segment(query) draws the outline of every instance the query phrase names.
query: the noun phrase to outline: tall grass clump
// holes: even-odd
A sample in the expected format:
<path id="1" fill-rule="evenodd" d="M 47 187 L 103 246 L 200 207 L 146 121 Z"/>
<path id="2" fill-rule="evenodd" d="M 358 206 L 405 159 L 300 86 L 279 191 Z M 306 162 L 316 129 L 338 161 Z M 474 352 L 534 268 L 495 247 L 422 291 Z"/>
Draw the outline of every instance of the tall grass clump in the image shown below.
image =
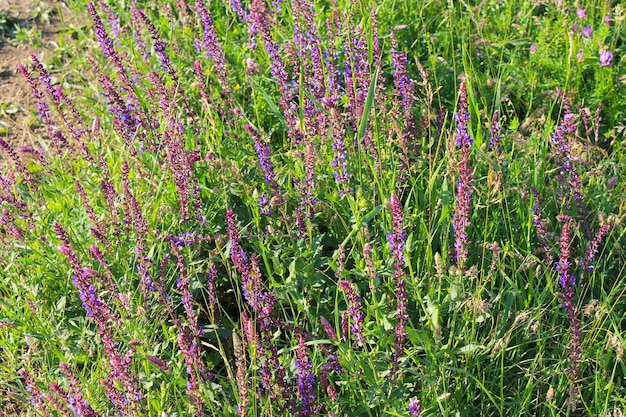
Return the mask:
<path id="1" fill-rule="evenodd" d="M 622 175 L 626 71 L 624 63 L 624 8 L 611 2 L 432 2 L 179 0 L 129 3 L 75 1 L 74 11 L 89 16 L 91 45 L 74 62 L 80 82 L 72 87 L 54 83 L 50 65 L 36 56 L 19 68 L 37 101 L 41 141 L 19 149 L 0 139 L 11 166 L 1 177 L 0 381 L 5 403 L 21 404 L 33 415 L 226 416 L 287 415 L 314 416 L 622 415 L 626 393 L 624 360 L 624 204 Z"/>

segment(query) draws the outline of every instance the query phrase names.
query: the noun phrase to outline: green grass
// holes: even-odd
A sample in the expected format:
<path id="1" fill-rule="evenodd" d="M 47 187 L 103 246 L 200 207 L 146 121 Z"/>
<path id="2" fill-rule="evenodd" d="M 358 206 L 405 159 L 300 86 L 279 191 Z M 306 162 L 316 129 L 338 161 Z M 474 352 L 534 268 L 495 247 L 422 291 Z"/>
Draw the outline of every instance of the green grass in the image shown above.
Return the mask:
<path id="1" fill-rule="evenodd" d="M 83 49 L 79 54 L 62 41 L 51 65 L 72 56 L 62 91 L 72 101 L 56 103 L 30 65 L 30 71 L 52 112 L 51 127 L 42 122 L 41 159 L 20 152 L 24 168 L 2 174 L 0 244 L 0 390 L 31 415 L 72 415 L 68 389 L 101 415 L 275 415 L 410 416 L 410 399 L 419 398 L 424 416 L 618 415 L 624 408 L 624 238 L 623 157 L 626 68 L 624 64 L 624 9 L 609 2 L 564 5 L 526 1 L 440 2 L 316 1 L 312 17 L 319 39 L 299 52 L 306 8 L 286 1 L 267 21 L 277 49 L 266 48 L 266 33 L 258 31 L 253 49 L 247 26 L 227 2 L 211 2 L 208 7 L 224 56 L 224 79 L 217 59 L 195 48 L 204 38 L 202 21 L 192 1 L 182 24 L 181 2 L 143 2 L 138 5 L 156 28 L 157 41 L 129 4 L 113 2 L 108 6 L 120 20 L 121 33 L 112 40 L 124 71 L 103 50 L 89 27 L 71 27 L 67 32 Z M 455 225 L 459 216 L 459 180 L 468 162 L 471 193 L 466 260 L 455 259 Z M 570 316 L 564 306 L 558 266 L 567 247 L 571 249 L 568 274 L 577 277 Z M 407 74 L 414 82 L 414 92 L 403 96 L 390 36 L 393 31 L 400 54 L 407 53 Z M 457 146 L 458 114 L 466 105 L 472 143 L 467 160 Z M 573 379 L 569 373 L 575 320 L 581 321 L 580 370 Z M 583 266 L 593 240 L 603 225 L 609 225 L 589 271 Z M 497 109 L 501 137 L 500 150 L 490 148 L 492 116 Z M 402 257 L 394 257 L 388 234 L 399 234 L 404 229 Z M 123 406 L 108 396 L 127 393 L 135 386 L 139 396 Z M 266 182 L 268 163 L 258 152 L 260 143 L 268 146 L 273 178 Z M 284 62 L 288 81 L 276 76 L 277 55 Z M 96 8 L 110 37 L 111 26 L 103 6 Z M 88 16 L 87 3 L 74 1 L 73 12 Z M 600 65 L 602 50 L 614 53 L 610 66 Z M 565 241 L 563 215 L 570 216 L 571 239 Z M 406 331 L 406 342 L 397 350 L 397 331 Z M 322 55 L 322 73 L 314 72 L 318 50 Z M 67 145 L 52 137 L 58 129 L 67 139 Z M 397 327 L 403 310 L 408 316 L 404 329 Z M 69 248 L 65 246 L 57 223 L 68 234 Z M 79 383 L 60 369 L 66 362 Z M 358 297 L 349 294 L 344 280 L 352 284 Z M 467 89 L 467 102 L 458 96 L 463 84 Z M 345 68 L 357 76 L 344 82 Z M 571 132 L 558 135 L 571 119 Z M 201 79 L 196 76 L 195 60 L 201 64 Z M 372 11 L 377 15 L 377 32 L 372 26 Z M 584 25 L 592 28 L 591 36 L 582 35 Z"/>

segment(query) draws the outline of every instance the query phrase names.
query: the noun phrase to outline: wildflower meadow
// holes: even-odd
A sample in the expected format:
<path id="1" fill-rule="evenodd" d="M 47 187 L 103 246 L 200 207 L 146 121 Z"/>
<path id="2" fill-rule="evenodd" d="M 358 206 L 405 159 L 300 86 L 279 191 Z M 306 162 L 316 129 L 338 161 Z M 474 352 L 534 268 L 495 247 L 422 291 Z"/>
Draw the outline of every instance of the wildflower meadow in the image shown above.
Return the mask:
<path id="1" fill-rule="evenodd" d="M 0 173 L 0 416 L 454 416 L 623 416 L 626 409 L 626 270 L 625 234 L 626 198 L 626 9 L 620 1 L 564 0 L 119 0 L 65 2 L 84 23 L 66 27 L 64 47 L 76 46 L 62 57 L 35 54 L 16 69 L 26 79 L 34 101 L 31 144 L 19 147 L 0 136 L 0 153 L 7 163 Z"/>

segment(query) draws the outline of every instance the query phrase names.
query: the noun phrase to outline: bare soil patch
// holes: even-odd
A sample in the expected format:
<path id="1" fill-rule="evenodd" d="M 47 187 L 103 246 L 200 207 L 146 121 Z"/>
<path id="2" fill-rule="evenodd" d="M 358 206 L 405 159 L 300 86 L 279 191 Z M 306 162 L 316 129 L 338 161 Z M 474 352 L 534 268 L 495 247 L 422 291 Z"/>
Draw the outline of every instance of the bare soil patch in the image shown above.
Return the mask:
<path id="1" fill-rule="evenodd" d="M 0 137 L 16 150 L 23 145 L 36 145 L 38 141 L 36 133 L 33 129 L 33 124 L 36 120 L 33 113 L 37 106 L 28 85 L 17 68 L 18 64 L 28 65 L 31 54 L 36 54 L 43 63 L 48 62 L 57 48 L 58 34 L 62 27 L 59 10 L 66 20 L 71 14 L 69 8 L 62 2 L 54 0 L 0 0 L 0 16 L 6 17 L 0 39 Z M 10 170 L 13 166 L 5 152 L 0 149 L 0 171 Z"/>

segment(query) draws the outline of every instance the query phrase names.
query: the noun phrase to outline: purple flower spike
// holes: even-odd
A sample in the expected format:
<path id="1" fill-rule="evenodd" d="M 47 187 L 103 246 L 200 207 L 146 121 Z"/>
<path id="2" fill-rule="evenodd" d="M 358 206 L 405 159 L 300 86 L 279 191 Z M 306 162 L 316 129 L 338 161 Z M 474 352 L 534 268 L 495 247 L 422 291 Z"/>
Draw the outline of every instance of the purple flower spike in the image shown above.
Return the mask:
<path id="1" fill-rule="evenodd" d="M 332 325 L 324 316 L 320 316 L 320 320 L 325 331 L 331 341 L 336 341 L 337 337 L 335 329 Z"/>
<path id="2" fill-rule="evenodd" d="M 298 390 L 300 397 L 302 406 L 300 416 L 310 416 L 314 413 L 314 408 L 313 406 L 316 398 L 315 393 L 315 379 L 312 370 L 312 361 L 309 359 L 304 338 L 300 335 L 298 347 L 296 351 L 296 362 L 297 376 Z"/>
<path id="3" fill-rule="evenodd" d="M 394 276 L 396 288 L 397 312 L 395 316 L 397 320 L 395 329 L 394 352 L 391 362 L 392 366 L 391 377 L 395 376 L 398 372 L 400 363 L 399 359 L 404 352 L 404 346 L 406 341 L 407 335 L 405 328 L 408 321 L 407 306 L 408 294 L 405 289 L 406 285 L 404 267 L 404 249 L 406 232 L 402 227 L 403 220 L 401 203 L 394 192 L 391 196 L 390 200 L 392 219 L 392 227 L 393 231 L 388 233 L 389 246 L 393 253 L 394 265 Z"/>
<path id="4" fill-rule="evenodd" d="M 566 215 L 561 215 L 556 218 L 564 224 L 561 232 L 560 245 L 561 254 L 559 260 L 556 264 L 556 269 L 559 274 L 559 282 L 562 288 L 561 297 L 562 301 L 562 305 L 567 314 L 570 328 L 571 342 L 569 349 L 569 358 L 570 364 L 567 371 L 569 376 L 570 384 L 570 406 L 576 402 L 578 394 L 577 382 L 580 371 L 580 361 L 582 332 L 575 299 L 576 293 L 576 277 L 570 273 L 571 240 L 571 226 L 575 224 L 572 218 Z"/>
<path id="5" fill-rule="evenodd" d="M 411 417 L 421 417 L 422 408 L 420 400 L 417 398 L 412 398 L 410 401 L 409 406 L 409 410 Z"/>
<path id="6" fill-rule="evenodd" d="M 602 51 L 599 57 L 599 62 L 601 67 L 608 67 L 612 66 L 613 54 L 611 51 L 605 50 L 603 51 Z"/>
<path id="7" fill-rule="evenodd" d="M 493 150 L 496 154 L 500 154 L 499 146 L 502 138 L 501 131 L 501 127 L 499 123 L 499 111 L 496 109 L 493 114 L 492 118 L 490 134 L 490 139 L 489 148 Z"/>
<path id="8" fill-rule="evenodd" d="M 364 314 L 361 309 L 360 297 L 354 284 L 346 279 L 339 281 L 339 286 L 344 293 L 345 293 L 348 300 L 348 310 L 343 314 L 342 327 L 347 327 L 348 320 L 350 323 L 350 330 L 355 338 L 357 345 L 362 346 L 364 345 L 365 341 L 363 334 L 364 324 Z M 344 338 L 348 337 L 344 329 Z"/>
<path id="9" fill-rule="evenodd" d="M 610 229 L 610 225 L 603 225 L 598 231 L 596 235 L 589 246 L 587 252 L 587 256 L 581 260 L 581 266 L 585 267 L 587 271 L 591 271 L 594 269 L 592 264 L 598 252 L 600 243 L 601 243 L 605 235 Z"/>
<path id="10" fill-rule="evenodd" d="M 468 125 L 470 121 L 470 114 L 468 110 L 467 93 L 465 82 L 460 85 L 459 102 L 459 110 L 455 117 L 457 124 L 456 142 L 457 146 L 460 150 L 461 158 L 459 162 L 459 181 L 457 187 L 457 199 L 455 207 L 456 213 L 453 219 L 453 226 L 455 238 L 454 247 L 454 257 L 459 265 L 464 263 L 468 259 L 467 236 L 467 228 L 470 224 L 471 200 L 471 183 L 472 169 L 470 165 L 470 155 L 472 144 L 473 143 L 469 133 Z"/>

